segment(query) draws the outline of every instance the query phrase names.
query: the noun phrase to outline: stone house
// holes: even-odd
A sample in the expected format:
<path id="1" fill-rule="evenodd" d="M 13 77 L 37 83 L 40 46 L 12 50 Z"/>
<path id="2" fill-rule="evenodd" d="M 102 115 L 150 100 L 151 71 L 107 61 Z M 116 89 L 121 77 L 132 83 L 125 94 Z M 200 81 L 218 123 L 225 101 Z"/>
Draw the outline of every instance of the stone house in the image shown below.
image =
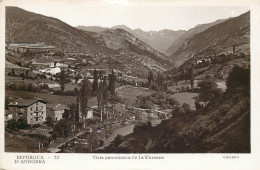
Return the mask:
<path id="1" fill-rule="evenodd" d="M 55 121 L 61 121 L 59 120 L 63 119 L 64 115 L 65 112 L 69 110 L 70 109 L 66 106 L 68 105 L 56 104 L 50 104 L 47 106 L 48 112 L 48 116 L 49 116 Z"/>
<path id="2" fill-rule="evenodd" d="M 28 124 L 32 125 L 37 124 L 43 124 L 46 120 L 46 102 L 42 100 L 38 99 L 32 99 L 30 100 L 24 100 L 20 101 L 12 102 L 8 105 L 8 109 L 12 112 L 12 116 L 8 116 L 11 117 L 17 120 L 17 119 L 22 118 L 26 119 L 27 123 Z"/>

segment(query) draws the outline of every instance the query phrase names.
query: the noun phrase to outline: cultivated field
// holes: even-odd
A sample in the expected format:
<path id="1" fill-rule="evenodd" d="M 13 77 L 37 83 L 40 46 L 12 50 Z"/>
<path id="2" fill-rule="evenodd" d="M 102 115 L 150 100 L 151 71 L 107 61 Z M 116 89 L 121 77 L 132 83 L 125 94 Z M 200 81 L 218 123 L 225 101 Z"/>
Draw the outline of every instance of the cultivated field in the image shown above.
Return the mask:
<path id="1" fill-rule="evenodd" d="M 132 105 L 134 102 L 137 96 L 140 95 L 146 96 L 151 94 L 156 91 L 154 91 L 148 88 L 141 87 L 137 87 L 127 86 L 128 87 L 123 87 L 118 89 L 117 91 L 118 95 L 124 99 L 126 104 Z"/>

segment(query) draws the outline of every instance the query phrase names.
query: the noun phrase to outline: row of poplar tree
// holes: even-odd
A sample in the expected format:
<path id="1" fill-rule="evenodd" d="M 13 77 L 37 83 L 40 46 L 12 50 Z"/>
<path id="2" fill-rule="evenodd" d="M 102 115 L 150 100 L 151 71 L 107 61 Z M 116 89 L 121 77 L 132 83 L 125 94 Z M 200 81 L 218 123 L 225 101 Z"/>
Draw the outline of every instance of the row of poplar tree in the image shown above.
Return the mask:
<path id="1" fill-rule="evenodd" d="M 83 79 L 81 83 L 81 88 L 78 90 L 76 87 L 74 90 L 76 94 L 76 104 L 72 104 L 70 107 L 70 112 L 72 120 L 74 124 L 74 125 L 78 125 L 80 121 L 81 122 L 83 123 L 83 127 L 86 127 L 86 118 L 88 110 L 87 106 L 88 100 L 88 96 L 93 95 L 97 97 L 98 107 L 98 109 L 100 113 L 100 119 L 101 123 L 104 119 L 104 116 L 108 119 L 115 117 L 114 110 L 116 99 L 115 88 L 116 74 L 115 76 L 114 71 L 112 68 L 112 73 L 107 76 L 102 75 L 102 72 L 95 69 L 94 72 L 94 79 L 92 85 L 91 85 L 90 81 L 86 78 Z M 109 102 L 112 106 L 112 113 L 109 114 L 108 107 Z M 107 83 L 108 80 L 108 85 Z"/>

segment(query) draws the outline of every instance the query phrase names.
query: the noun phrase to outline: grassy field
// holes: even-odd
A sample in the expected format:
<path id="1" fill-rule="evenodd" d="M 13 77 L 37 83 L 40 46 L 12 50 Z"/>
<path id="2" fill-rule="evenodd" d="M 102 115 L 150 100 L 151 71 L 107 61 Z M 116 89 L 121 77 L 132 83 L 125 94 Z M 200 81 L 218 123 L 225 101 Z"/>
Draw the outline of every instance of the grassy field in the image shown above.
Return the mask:
<path id="1" fill-rule="evenodd" d="M 38 79 L 34 80 L 30 79 L 22 80 L 22 78 L 20 77 L 6 76 L 5 79 L 5 83 L 7 84 L 12 83 L 16 83 L 18 84 L 23 82 L 27 84 L 31 83 L 32 84 L 48 83 L 57 83 L 57 82 L 47 79 Z"/>
<path id="2" fill-rule="evenodd" d="M 33 99 L 38 98 L 42 99 L 48 103 L 51 104 L 61 103 L 64 104 L 69 104 L 76 103 L 76 97 L 72 96 L 62 96 L 54 95 L 46 93 L 37 93 L 22 91 L 18 91 L 6 90 L 6 95 L 14 98 L 29 99 Z"/>
<path id="3" fill-rule="evenodd" d="M 38 145 L 38 141 L 36 139 L 25 137 L 23 137 L 19 135 L 14 135 L 7 132 L 5 132 L 5 152 L 38 152 L 38 148 L 37 150 Z"/>
<path id="4" fill-rule="evenodd" d="M 46 93 L 37 93 L 22 91 L 18 91 L 6 90 L 6 95 L 11 97 L 15 99 L 31 99 L 38 98 L 42 99 L 48 103 L 46 104 L 66 104 L 68 105 L 74 103 L 75 105 L 76 101 L 76 97 L 74 96 L 64 96 L 54 95 Z M 90 97 L 88 100 L 88 105 L 91 106 L 97 105 L 97 101 L 96 97 Z"/>
<path id="5" fill-rule="evenodd" d="M 74 91 L 74 90 L 76 87 L 79 91 L 80 87 L 79 85 L 69 84 L 65 84 L 65 88 L 64 91 Z M 61 88 L 60 87 L 57 87 L 53 88 L 53 90 L 61 90 Z M 57 83 L 56 81 L 55 83 Z"/>
<path id="6" fill-rule="evenodd" d="M 156 91 L 151 90 L 148 88 L 138 87 L 134 87 L 130 86 L 128 87 L 124 87 L 117 90 L 118 95 L 124 99 L 126 104 L 132 105 L 138 95 L 141 95 L 146 96 L 151 94 L 155 92 Z"/>
<path id="7" fill-rule="evenodd" d="M 195 109 L 195 102 L 194 98 L 199 94 L 195 93 L 184 92 L 182 93 L 176 93 L 173 95 L 171 96 L 173 97 L 181 104 L 186 103 L 190 105 L 193 110 Z"/>

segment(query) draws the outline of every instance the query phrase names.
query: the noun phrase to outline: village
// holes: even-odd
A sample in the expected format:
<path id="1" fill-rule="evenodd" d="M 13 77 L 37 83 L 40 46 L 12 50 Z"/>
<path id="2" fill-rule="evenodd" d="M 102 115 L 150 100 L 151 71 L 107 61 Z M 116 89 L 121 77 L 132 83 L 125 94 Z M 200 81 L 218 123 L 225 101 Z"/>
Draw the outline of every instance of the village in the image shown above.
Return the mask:
<path id="1" fill-rule="evenodd" d="M 45 45 L 44 43 L 37 43 L 33 44 L 7 44 L 6 49 L 6 83 L 5 120 L 7 132 L 6 139 L 16 137 L 16 138 L 34 146 L 28 150 L 32 152 L 94 152 L 107 146 L 120 135 L 123 136 L 133 133 L 133 130 L 140 125 L 151 122 L 153 126 L 157 126 L 162 120 L 170 119 L 176 110 L 188 113 L 192 110 L 195 110 L 206 106 L 208 102 L 200 101 L 198 97 L 198 83 L 204 79 L 200 71 L 211 66 L 215 66 L 220 63 L 239 58 L 243 58 L 249 55 L 243 53 L 234 46 L 225 52 L 220 52 L 216 55 L 207 52 L 199 53 L 194 60 L 192 60 L 189 68 L 181 68 L 175 73 L 175 77 L 165 77 L 161 74 L 156 75 L 151 71 L 147 73 L 147 79 L 143 78 L 132 76 L 131 71 L 128 67 L 116 67 L 103 57 L 94 57 L 89 54 L 68 53 L 64 53 L 60 51 L 54 46 Z M 226 90 L 225 82 L 220 78 L 216 85 L 223 91 Z M 9 142 L 10 148 L 18 143 Z"/>
<path id="2" fill-rule="evenodd" d="M 175 74 L 176 85 L 166 80 L 161 74 L 153 75 L 153 72 L 148 73 L 148 79 L 131 76 L 130 69 L 120 70 L 113 68 L 107 63 L 84 54 L 63 53 L 59 51 L 53 46 L 49 46 L 42 43 L 35 44 L 10 44 L 6 46 L 6 109 L 5 114 L 6 126 L 11 135 L 18 134 L 15 131 L 19 130 L 19 134 L 26 137 L 32 138 L 38 142 L 33 149 L 34 152 L 45 150 L 47 152 L 76 152 L 83 149 L 87 152 L 92 152 L 96 149 L 109 145 L 118 135 L 126 135 L 133 132 L 134 126 L 151 120 L 155 127 L 161 120 L 168 119 L 172 116 L 173 109 L 177 107 L 183 107 L 186 113 L 190 110 L 196 110 L 197 106 L 205 106 L 207 103 L 198 100 L 197 95 L 198 82 L 200 81 L 199 76 L 194 80 L 192 88 L 186 77 L 189 77 L 189 68 L 181 72 Z M 193 65 L 197 69 L 194 75 L 201 69 L 217 63 L 232 59 L 228 56 L 235 57 L 244 57 L 244 54 L 236 51 L 234 45 L 231 52 L 219 53 L 220 57 L 211 56 L 203 54 L 199 54 Z M 217 82 L 218 86 L 224 90 L 226 89 L 224 82 Z M 119 130 L 123 128 L 123 132 Z"/>
<path id="3" fill-rule="evenodd" d="M 60 144 L 59 137 L 70 137 L 77 134 L 91 133 L 93 131 L 97 131 L 99 140 L 101 141 L 108 137 L 117 128 L 148 121 L 154 120 L 169 119 L 171 116 L 171 109 L 166 106 L 163 110 L 157 105 L 151 104 L 145 108 L 140 108 L 140 101 L 136 101 L 138 94 L 150 95 L 155 92 L 146 87 L 147 80 L 140 78 L 131 76 L 128 71 L 124 72 L 104 66 L 96 66 L 94 62 L 85 58 L 81 59 L 75 56 L 84 54 L 62 54 L 59 52 L 55 52 L 55 47 L 40 43 L 34 44 L 9 44 L 6 49 L 6 105 L 5 118 L 6 126 L 10 133 L 16 134 L 16 130 L 25 136 L 32 136 L 38 141 L 33 151 L 51 148 L 46 152 L 56 152 L 60 149 L 49 147 L 56 144 Z M 70 122 L 67 127 L 70 132 L 66 135 L 55 134 L 54 129 L 64 120 Z M 99 88 L 104 85 L 110 87 L 111 82 L 110 77 L 114 77 L 113 89 L 107 89 L 107 94 L 100 93 L 98 95 Z M 80 94 L 84 83 L 86 83 L 87 107 L 82 106 L 82 102 L 83 98 Z M 106 94 L 106 101 L 102 101 L 99 97 L 104 98 Z M 106 78 L 110 85 L 104 84 Z M 137 93 L 130 97 L 135 89 Z M 92 86 L 95 82 L 97 87 Z M 78 116 L 74 115 L 78 111 Z M 28 63 L 28 58 L 31 59 Z M 100 102 L 105 102 L 101 105 Z"/>

